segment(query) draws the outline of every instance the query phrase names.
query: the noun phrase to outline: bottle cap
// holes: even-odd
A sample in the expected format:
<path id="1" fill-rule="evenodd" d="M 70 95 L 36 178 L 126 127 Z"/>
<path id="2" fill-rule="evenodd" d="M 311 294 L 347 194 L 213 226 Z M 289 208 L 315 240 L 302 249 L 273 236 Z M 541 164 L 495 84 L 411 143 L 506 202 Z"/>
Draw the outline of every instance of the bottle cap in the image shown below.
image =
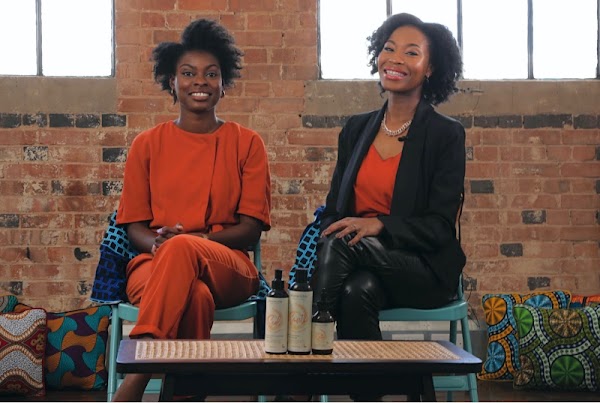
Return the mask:
<path id="1" fill-rule="evenodd" d="M 284 286 L 284 284 L 282 278 L 282 270 L 280 269 L 276 269 L 275 272 L 275 277 L 273 281 L 272 282 L 272 288 L 278 290 L 283 290 Z"/>
<path id="2" fill-rule="evenodd" d="M 327 306 L 327 293 L 325 288 L 323 288 L 320 293 L 319 299 L 317 303 L 317 306 L 319 310 L 326 310 Z"/>
<path id="3" fill-rule="evenodd" d="M 302 269 L 298 268 L 297 270 L 296 268 L 295 278 L 295 282 L 298 283 L 307 283 L 308 281 L 308 273 L 307 269 Z"/>

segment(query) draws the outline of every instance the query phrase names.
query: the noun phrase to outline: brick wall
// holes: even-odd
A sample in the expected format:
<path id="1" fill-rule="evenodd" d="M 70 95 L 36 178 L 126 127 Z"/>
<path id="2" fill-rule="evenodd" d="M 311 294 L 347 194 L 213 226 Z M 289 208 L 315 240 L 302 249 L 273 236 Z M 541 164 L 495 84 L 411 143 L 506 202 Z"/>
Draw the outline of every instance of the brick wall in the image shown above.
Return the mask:
<path id="1" fill-rule="evenodd" d="M 323 203 L 335 160 L 338 129 L 349 114 L 378 107 L 382 101 L 372 82 L 327 83 L 318 80 L 317 53 L 316 0 L 214 0 L 208 1 L 116 0 L 116 78 L 95 81 L 93 88 L 106 88 L 90 93 L 87 81 L 62 79 L 60 86 L 50 86 L 57 78 L 0 78 L 0 205 L 0 291 L 17 294 L 23 302 L 57 311 L 89 305 L 88 297 L 98 256 L 98 246 L 109 214 L 117 206 L 128 145 L 139 131 L 176 116 L 177 108 L 152 80 L 151 49 L 162 40 L 177 40 L 179 33 L 191 20 L 201 16 L 218 19 L 231 30 L 245 52 L 243 77 L 227 94 L 219 108 L 221 116 L 258 130 L 267 144 L 273 179 L 273 229 L 263 236 L 263 258 L 268 279 L 276 267 L 288 270 L 293 262 L 297 240 L 316 207 Z M 464 91 L 443 110 L 461 120 L 467 129 L 467 171 L 463 237 L 468 257 L 466 284 L 474 310 L 481 317 L 480 296 L 488 292 L 565 288 L 578 293 L 600 292 L 599 249 L 600 135 L 598 81 L 551 84 L 557 89 L 541 95 L 530 87 L 539 83 L 500 83 L 497 89 L 472 90 L 483 83 L 464 83 Z M 46 86 L 47 101 L 38 99 L 31 80 Z M 36 102 L 21 102 L 23 87 Z M 72 102 L 76 91 L 81 91 L 82 102 Z M 511 93 L 511 100 L 497 95 Z"/>

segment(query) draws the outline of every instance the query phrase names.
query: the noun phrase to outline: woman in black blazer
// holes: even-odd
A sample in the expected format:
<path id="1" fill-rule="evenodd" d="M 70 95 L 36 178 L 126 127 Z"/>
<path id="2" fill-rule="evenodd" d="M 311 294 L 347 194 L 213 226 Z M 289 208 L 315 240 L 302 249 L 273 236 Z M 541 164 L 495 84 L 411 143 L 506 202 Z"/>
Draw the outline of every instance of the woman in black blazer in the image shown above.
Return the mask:
<path id="1" fill-rule="evenodd" d="M 462 73 L 462 62 L 459 49 L 450 31 L 440 24 L 426 23 L 408 13 L 390 16 L 371 36 L 369 49 L 372 74 L 379 73 L 381 91 L 388 94 L 383 109 L 353 116 L 347 122 L 339 135 L 338 158 L 322 218 L 322 235 L 317 246 L 317 269 L 311 282 L 317 296 L 322 288 L 327 290 L 329 308 L 337 321 L 338 339 L 381 339 L 378 317 L 380 309 L 394 307 L 435 308 L 445 304 L 455 298 L 460 274 L 465 264 L 466 258 L 457 239 L 455 224 L 461 207 L 465 172 L 465 131 L 460 123 L 435 111 L 433 106 L 446 101 L 456 90 L 456 84 Z"/>

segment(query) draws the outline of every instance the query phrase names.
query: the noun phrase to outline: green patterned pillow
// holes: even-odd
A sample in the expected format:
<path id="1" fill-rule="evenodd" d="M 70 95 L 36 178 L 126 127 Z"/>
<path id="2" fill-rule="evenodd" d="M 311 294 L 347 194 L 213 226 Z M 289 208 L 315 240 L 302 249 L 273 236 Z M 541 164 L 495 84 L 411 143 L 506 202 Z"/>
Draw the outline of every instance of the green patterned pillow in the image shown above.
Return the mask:
<path id="1" fill-rule="evenodd" d="M 488 339 L 486 359 L 482 367 L 482 371 L 476 375 L 481 380 L 497 380 L 510 381 L 514 379 L 514 374 L 520 369 L 519 358 L 519 343 L 517 338 L 516 323 L 513 314 L 513 307 L 518 304 L 524 304 L 532 307 L 547 308 L 568 308 L 570 300 L 571 292 L 558 290 L 556 291 L 548 291 L 534 292 L 527 294 L 512 293 L 506 294 L 487 294 L 483 296 L 482 303 L 488 328 Z"/>
<path id="2" fill-rule="evenodd" d="M 517 389 L 555 389 L 576 391 L 581 390 L 600 391 L 600 306 L 571 309 L 553 309 L 537 308 L 519 304 L 515 306 L 514 311 L 519 337 L 520 370 L 516 374 L 513 385 Z"/>
<path id="3" fill-rule="evenodd" d="M 14 308 L 18 302 L 17 298 L 13 295 L 3 295 L 1 296 L 0 297 L 0 313 L 6 313 L 13 312 Z"/>

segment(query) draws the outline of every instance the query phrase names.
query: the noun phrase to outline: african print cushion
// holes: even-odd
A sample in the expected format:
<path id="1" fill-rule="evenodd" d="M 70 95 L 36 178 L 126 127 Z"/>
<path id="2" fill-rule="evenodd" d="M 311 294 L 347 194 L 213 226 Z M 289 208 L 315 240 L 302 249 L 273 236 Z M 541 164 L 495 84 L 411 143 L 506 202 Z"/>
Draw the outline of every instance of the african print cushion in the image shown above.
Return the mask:
<path id="1" fill-rule="evenodd" d="M 600 391 L 600 306 L 571 309 L 555 309 L 537 308 L 518 304 L 514 309 L 519 337 L 520 370 L 516 373 L 513 385 L 516 389 L 554 389 L 575 391 L 579 390 Z"/>
<path id="2" fill-rule="evenodd" d="M 568 308 L 579 308 L 587 306 L 591 306 L 600 304 L 600 295 L 591 295 L 587 296 L 581 295 L 573 295 L 571 298 L 571 302 Z"/>
<path id="3" fill-rule="evenodd" d="M 6 313 L 11 312 L 15 309 L 14 308 L 18 301 L 16 297 L 13 295 L 3 295 L 5 296 L 0 296 L 0 313 Z"/>
<path id="4" fill-rule="evenodd" d="M 47 388 L 55 389 L 100 390 L 106 388 L 107 374 L 105 363 L 105 355 L 108 332 L 109 318 L 111 311 L 111 307 L 107 305 L 99 306 L 59 313 L 48 312 L 47 317 L 48 332 L 46 349 L 45 376 Z M 17 304 L 15 311 L 23 311 L 31 308 L 23 304 Z"/>
<path id="5" fill-rule="evenodd" d="M 46 312 L 42 309 L 31 309 L 21 313 L 8 313 L 0 314 L 0 395 L 24 395 L 30 397 L 41 397 L 45 395 L 44 371 L 44 362 L 46 342 Z"/>
<path id="6" fill-rule="evenodd" d="M 509 294 L 487 294 L 483 296 L 482 301 L 486 323 L 488 327 L 488 336 L 487 355 L 481 371 L 477 376 L 480 380 L 512 380 L 519 367 L 518 343 L 516 327 L 516 322 L 513 315 L 513 309 L 516 304 L 524 304 L 534 307 L 557 308 L 567 308 L 569 305 L 571 293 L 566 291 L 549 291 L 526 294 L 513 293 Z"/>
<path id="7" fill-rule="evenodd" d="M 109 318 L 111 310 L 110 306 L 105 305 L 61 313 L 48 313 L 48 340 L 46 350 L 46 381 L 48 388 L 63 389 L 100 390 L 106 388 L 107 374 L 104 362 L 108 332 Z"/>

